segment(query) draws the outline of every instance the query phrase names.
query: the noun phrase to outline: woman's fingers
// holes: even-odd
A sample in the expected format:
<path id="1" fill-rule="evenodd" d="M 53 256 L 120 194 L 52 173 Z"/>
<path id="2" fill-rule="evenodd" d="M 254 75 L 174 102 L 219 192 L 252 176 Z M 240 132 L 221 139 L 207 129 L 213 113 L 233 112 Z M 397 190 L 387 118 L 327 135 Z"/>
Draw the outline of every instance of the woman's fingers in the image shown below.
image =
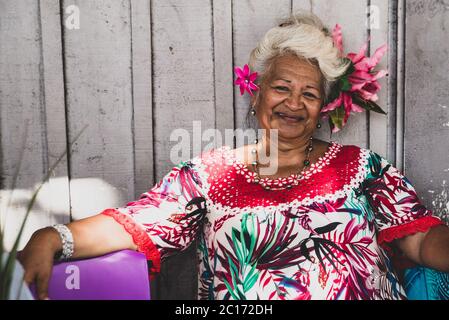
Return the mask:
<path id="1" fill-rule="evenodd" d="M 47 300 L 48 298 L 48 285 L 50 277 L 50 274 L 44 273 L 46 274 L 39 275 L 37 278 L 36 284 L 37 286 L 37 291 L 38 299 L 41 300 Z"/>
<path id="2" fill-rule="evenodd" d="M 36 277 L 36 273 L 27 271 L 25 271 L 24 277 L 24 281 L 28 286 L 32 284 L 34 281 Z"/>
<path id="3" fill-rule="evenodd" d="M 34 284 L 38 300 L 43 300 L 48 299 L 48 290 L 49 282 L 51 274 L 51 267 L 49 272 L 47 269 L 49 268 L 43 268 L 42 265 L 38 265 L 38 267 L 26 269 L 23 280 L 29 286 Z"/>
<path id="4" fill-rule="evenodd" d="M 51 276 L 54 256 L 56 251 L 50 240 L 54 237 L 54 230 L 48 228 L 44 228 L 37 231 L 33 234 L 30 240 L 22 251 L 18 252 L 17 258 L 24 268 L 24 282 L 29 285 L 35 284 L 37 299 L 48 299 L 48 292 L 49 280 Z"/>

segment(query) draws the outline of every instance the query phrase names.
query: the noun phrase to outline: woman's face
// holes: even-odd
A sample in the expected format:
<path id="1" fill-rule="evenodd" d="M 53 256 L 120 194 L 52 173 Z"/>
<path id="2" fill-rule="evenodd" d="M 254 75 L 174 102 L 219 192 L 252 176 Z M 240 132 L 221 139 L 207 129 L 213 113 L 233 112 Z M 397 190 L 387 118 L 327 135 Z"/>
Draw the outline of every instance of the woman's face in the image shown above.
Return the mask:
<path id="1" fill-rule="evenodd" d="M 306 139 L 312 136 L 319 119 L 323 96 L 321 85 L 321 75 L 319 68 L 302 59 L 292 55 L 287 55 L 278 58 L 274 61 L 270 71 L 261 85 L 261 88 L 257 96 L 252 97 L 252 105 L 255 103 L 256 115 L 261 127 L 268 130 L 273 129 L 278 129 L 279 138 L 283 140 L 292 141 Z"/>

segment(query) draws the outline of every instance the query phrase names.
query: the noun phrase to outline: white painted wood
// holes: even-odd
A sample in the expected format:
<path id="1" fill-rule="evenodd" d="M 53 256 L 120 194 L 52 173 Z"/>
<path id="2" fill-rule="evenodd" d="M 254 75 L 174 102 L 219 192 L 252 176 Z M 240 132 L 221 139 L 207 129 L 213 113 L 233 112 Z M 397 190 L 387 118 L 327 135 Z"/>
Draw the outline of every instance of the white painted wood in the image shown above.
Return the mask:
<path id="1" fill-rule="evenodd" d="M 396 167 L 402 171 L 404 168 L 404 132 L 405 94 L 405 68 L 406 66 L 405 62 L 406 54 L 405 55 L 406 47 L 405 49 L 406 29 L 405 25 L 406 21 L 406 4 L 405 0 L 398 0 L 397 31 L 398 46 L 397 47 L 397 90 L 396 113 L 396 121 L 395 125 L 396 131 L 395 148 L 396 146 L 395 159 Z"/>
<path id="2" fill-rule="evenodd" d="M 130 2 L 131 9 L 132 47 L 132 83 L 133 105 L 133 122 L 134 162 L 135 190 L 134 195 L 135 199 L 139 198 L 140 194 L 146 191 L 153 186 L 154 182 L 153 124 L 152 83 L 152 76 L 153 74 L 151 44 L 152 37 L 151 26 L 151 0 L 136 0 Z M 156 281 L 152 281 L 151 286 L 152 291 L 151 295 L 156 298 L 160 295 L 159 290 L 160 284 Z"/>
<path id="3" fill-rule="evenodd" d="M 233 71 L 232 22 L 232 5 L 231 1 L 212 1 L 213 11 L 213 29 L 214 35 L 213 39 L 214 51 L 214 67 L 215 89 L 215 119 L 216 127 L 221 133 L 223 140 L 224 140 L 225 129 L 234 129 Z"/>
<path id="4" fill-rule="evenodd" d="M 446 31 L 449 27 L 449 10 L 443 3 L 437 2 L 427 6 L 422 6 L 418 1 L 407 1 L 406 20 L 406 25 L 405 108 L 404 170 L 407 176 L 414 183 L 418 193 L 428 207 L 433 209 L 434 213 L 449 221 L 449 201 L 448 196 L 449 182 L 449 94 L 447 89 L 449 85 L 448 75 L 449 63 L 447 56 L 449 49 L 449 44 Z"/>
<path id="5" fill-rule="evenodd" d="M 65 130 L 61 51 L 60 43 L 53 39 L 60 37 L 57 0 L 40 3 L 31 1 L 3 1 L 0 5 L 0 117 L 2 160 L 0 168 L 4 181 L 3 189 L 0 194 L 0 224 L 5 232 L 5 245 L 7 249 L 11 248 L 25 216 L 26 208 L 34 192 L 47 173 L 50 166 L 65 151 Z M 18 248 L 22 247 L 36 229 L 46 226 L 55 222 L 67 222 L 69 218 L 68 185 L 66 161 L 64 160 L 41 192 L 29 217 Z M 22 160 L 15 191 L 11 193 L 14 175 L 18 168 L 22 156 Z M 46 202 L 45 190 L 54 195 L 54 201 Z"/>
<path id="6" fill-rule="evenodd" d="M 242 66 L 248 63 L 250 54 L 252 50 L 257 44 L 268 30 L 275 26 L 280 19 L 289 15 L 291 11 L 291 5 L 290 0 L 271 0 L 263 1 L 251 0 L 245 1 L 233 0 L 233 34 L 234 56 L 234 66 Z M 236 128 L 245 128 L 245 121 L 249 108 L 250 100 L 248 95 L 241 96 L 238 87 L 234 86 L 235 106 L 235 118 Z"/>
<path id="7" fill-rule="evenodd" d="M 41 50 L 41 34 L 37 3 L 31 0 L 18 2 L 14 1 L 2 1 L 0 5 L 0 91 L 2 145 L 4 157 L 2 167 L 6 188 L 11 187 L 13 175 L 17 166 L 20 152 L 24 147 L 24 156 L 17 187 L 26 188 L 41 180 L 48 163 L 46 152 L 45 125 L 41 120 L 45 120 L 45 109 L 43 105 L 42 80 L 40 72 Z M 25 126 L 28 121 L 28 135 L 25 147 L 20 144 L 25 131 Z"/>
<path id="8" fill-rule="evenodd" d="M 153 169 L 153 141 L 152 86 L 151 35 L 151 0 L 134 0 L 130 2 L 131 7 L 132 37 L 132 72 L 133 114 L 134 152 L 135 156 L 134 171 L 135 178 L 134 185 L 135 188 L 134 197 L 138 198 L 140 194 L 148 190 L 154 184 Z"/>
<path id="9" fill-rule="evenodd" d="M 389 2 L 388 35 L 389 48 L 388 59 L 388 67 L 389 73 L 387 81 L 388 83 L 388 91 L 387 104 L 388 108 L 387 125 L 387 148 L 386 157 L 398 168 L 397 157 L 398 151 L 397 153 L 398 134 L 396 126 L 397 125 L 399 109 L 404 106 L 398 104 L 399 99 L 403 96 L 403 90 L 399 90 L 399 86 L 403 84 L 400 68 L 402 67 L 401 59 L 404 57 L 400 55 L 400 51 L 403 51 L 403 43 L 399 31 L 399 26 L 401 19 L 399 13 L 399 1 L 395 1 L 393 2 Z"/>
<path id="10" fill-rule="evenodd" d="M 319 17 L 331 31 L 337 23 L 342 25 L 344 46 L 345 53 L 352 52 L 358 52 L 367 39 L 367 10 L 366 1 L 354 0 L 336 0 L 332 1 L 324 0 L 293 0 L 293 11 L 300 9 L 311 11 Z M 362 147 L 367 147 L 368 141 L 368 118 L 366 113 L 351 115 L 347 125 L 338 133 L 332 135 L 332 140 L 347 144 L 353 144 Z M 318 132 L 316 136 L 325 140 L 329 140 L 330 134 L 329 128 L 327 123 L 323 123 L 323 128 Z"/>
<path id="11" fill-rule="evenodd" d="M 192 137 L 193 121 L 201 121 L 202 131 L 215 127 L 213 60 L 212 41 L 212 11 L 211 2 L 207 0 L 181 1 L 153 1 L 153 59 L 154 77 L 154 115 L 156 120 L 154 126 L 156 180 L 161 179 L 176 163 L 170 161 L 170 151 L 173 146 L 178 145 L 178 141 L 170 142 L 170 136 L 175 129 L 183 129 L 189 132 L 192 148 L 190 154 L 184 155 L 183 160 L 187 160 L 193 156 L 197 156 L 201 151 L 201 134 L 197 137 Z"/>
<path id="12" fill-rule="evenodd" d="M 295 13 L 299 11 L 307 11 L 314 12 L 314 1 L 308 0 L 292 0 L 292 12 Z"/>
<path id="13" fill-rule="evenodd" d="M 39 2 L 40 8 L 40 20 L 42 31 L 42 57 L 41 74 L 43 86 L 42 93 L 44 98 L 47 145 L 48 159 L 50 168 L 59 159 L 61 155 L 66 154 L 54 171 L 49 181 L 48 189 L 60 200 L 54 203 L 65 203 L 64 207 L 58 206 L 52 209 L 52 201 L 48 204 L 51 211 L 49 214 L 56 215 L 59 223 L 66 223 L 70 221 L 70 197 L 68 171 L 67 156 L 67 138 L 66 127 L 65 104 L 62 49 L 60 15 L 60 6 L 58 0 L 51 0 L 43 2 Z"/>
<path id="14" fill-rule="evenodd" d="M 373 112 L 370 113 L 369 120 L 369 148 L 373 151 L 387 158 L 388 142 L 388 137 L 389 131 L 388 129 L 389 117 L 393 116 L 390 111 L 388 100 L 392 86 L 394 86 L 389 77 L 386 77 L 379 80 L 380 85 L 382 86 L 377 103 L 387 114 L 387 116 Z M 389 0 L 371 0 L 371 7 L 367 9 L 370 11 L 369 27 L 371 39 L 370 46 L 370 54 L 373 55 L 376 49 L 384 44 L 388 44 L 390 49 L 395 43 L 388 43 L 389 19 Z M 385 69 L 390 70 L 392 66 L 387 63 L 389 62 L 388 55 L 392 53 L 391 48 L 385 55 L 379 64 L 377 70 Z"/>
<path id="15" fill-rule="evenodd" d="M 96 177 L 117 188 L 120 196 L 110 202 L 110 206 L 121 206 L 126 202 L 135 197 L 132 127 L 132 85 L 130 5 L 128 1 L 100 0 L 102 1 L 75 1 L 70 3 L 78 6 L 80 13 L 80 29 L 64 30 L 65 63 L 69 135 L 70 142 L 87 123 L 88 128 L 74 145 L 70 161 L 71 179 Z M 83 192 L 71 192 L 72 205 L 72 217 L 76 219 L 98 213 L 95 201 L 85 204 Z M 103 190 L 99 189 L 96 194 L 99 200 L 102 196 Z"/>
<path id="16" fill-rule="evenodd" d="M 178 141 L 170 142 L 170 134 L 177 129 L 185 129 L 189 134 L 192 149 L 190 154 L 184 155 L 183 160 L 187 160 L 193 156 L 197 156 L 201 151 L 201 132 L 196 136 L 192 136 L 193 121 L 200 121 L 202 131 L 211 128 L 215 128 L 214 75 L 213 30 L 213 9 L 209 0 L 201 0 L 179 1 L 152 1 L 152 20 L 154 87 L 153 95 L 155 156 L 155 175 L 157 180 L 161 179 L 176 164 L 170 160 L 170 150 Z M 170 258 L 164 262 L 156 287 L 151 291 L 157 294 L 157 299 L 194 299 L 196 295 L 197 283 L 196 251 L 194 245 L 188 251 Z M 225 63 L 225 57 L 219 57 Z"/>

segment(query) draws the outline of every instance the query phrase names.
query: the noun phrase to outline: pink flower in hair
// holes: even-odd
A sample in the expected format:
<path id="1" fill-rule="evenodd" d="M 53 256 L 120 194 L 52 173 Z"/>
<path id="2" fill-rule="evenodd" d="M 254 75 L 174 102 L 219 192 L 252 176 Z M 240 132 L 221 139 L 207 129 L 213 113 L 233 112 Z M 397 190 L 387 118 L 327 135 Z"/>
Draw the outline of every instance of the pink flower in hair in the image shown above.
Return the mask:
<path id="1" fill-rule="evenodd" d="M 343 43 L 341 27 L 339 24 L 337 24 L 334 29 L 332 34 L 334 42 L 334 44 L 339 50 L 341 55 L 343 56 Z"/>
<path id="2" fill-rule="evenodd" d="M 235 81 L 235 85 L 239 85 L 240 87 L 240 92 L 242 96 L 246 90 L 252 97 L 254 95 L 253 94 L 252 90 L 257 91 L 259 88 L 254 82 L 257 78 L 258 75 L 257 72 L 251 73 L 249 67 L 246 63 L 243 68 L 243 69 L 239 67 L 235 67 L 235 73 L 237 78 Z"/>
<path id="3" fill-rule="evenodd" d="M 371 57 L 366 57 L 368 42 L 363 45 L 358 53 L 349 53 L 344 59 L 350 60 L 350 65 L 346 73 L 341 77 L 338 80 L 330 95 L 330 103 L 325 106 L 321 112 L 324 118 L 328 118 L 333 133 L 340 131 L 346 124 L 351 112 L 355 112 L 371 111 L 386 114 L 375 102 L 379 99 L 377 94 L 381 88 L 378 80 L 389 73 L 385 70 L 375 72 L 374 69 L 388 49 L 386 44 L 376 50 L 375 54 Z M 341 27 L 337 24 L 333 31 L 334 46 L 339 49 L 342 58 L 344 56 L 343 49 L 343 43 Z"/>

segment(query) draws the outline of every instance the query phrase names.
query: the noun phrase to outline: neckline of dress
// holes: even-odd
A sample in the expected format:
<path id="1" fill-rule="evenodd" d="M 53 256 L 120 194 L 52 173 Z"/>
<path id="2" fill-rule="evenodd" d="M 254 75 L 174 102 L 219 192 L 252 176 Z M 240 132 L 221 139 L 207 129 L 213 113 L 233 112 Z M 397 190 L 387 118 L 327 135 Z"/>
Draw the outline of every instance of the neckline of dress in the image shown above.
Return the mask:
<path id="1" fill-rule="evenodd" d="M 327 149 L 324 154 L 317 159 L 317 161 L 310 165 L 310 167 L 302 172 L 302 176 L 300 180 L 305 180 L 310 178 L 314 174 L 321 171 L 322 168 L 329 164 L 329 160 L 335 157 L 338 151 L 341 149 L 342 145 L 334 141 L 330 141 Z M 238 160 L 235 154 L 235 150 L 227 146 L 227 150 L 226 150 L 229 154 L 232 165 L 236 170 L 237 174 L 240 174 L 246 177 L 249 183 L 254 183 L 254 179 L 256 178 L 256 174 L 248 168 L 248 166 L 242 161 Z M 276 186 L 284 184 L 292 179 L 295 179 L 295 173 L 285 177 L 271 178 L 261 178 L 262 185 L 270 185 L 268 186 L 276 185 Z"/>

